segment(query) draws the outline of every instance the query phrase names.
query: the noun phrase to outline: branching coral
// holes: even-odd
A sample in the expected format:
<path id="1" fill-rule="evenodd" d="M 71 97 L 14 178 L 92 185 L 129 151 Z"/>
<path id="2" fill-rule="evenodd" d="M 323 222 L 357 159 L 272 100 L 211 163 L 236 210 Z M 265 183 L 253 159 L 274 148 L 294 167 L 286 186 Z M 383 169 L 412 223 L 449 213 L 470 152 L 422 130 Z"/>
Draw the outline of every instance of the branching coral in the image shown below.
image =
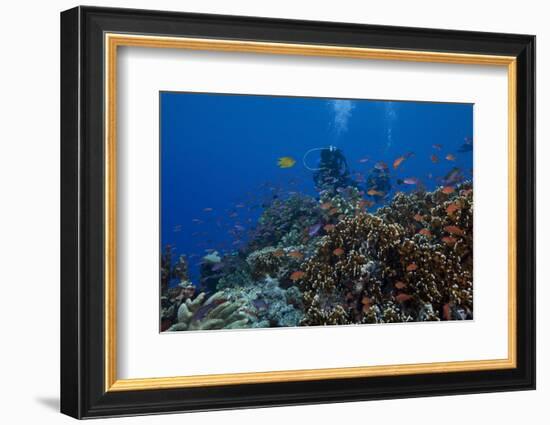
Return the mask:
<path id="1" fill-rule="evenodd" d="M 243 303 L 236 301 L 231 301 L 226 299 L 223 292 L 218 292 L 206 299 L 206 293 L 201 293 L 194 300 L 188 299 L 179 306 L 177 313 L 177 323 L 166 330 L 171 331 L 202 330 L 217 329 L 234 329 L 246 327 L 249 320 L 248 316 L 241 310 Z"/>
<path id="2" fill-rule="evenodd" d="M 398 195 L 390 205 L 378 211 L 377 216 L 366 213 L 360 213 L 354 217 L 345 217 L 322 241 L 317 254 L 303 265 L 304 276 L 301 281 L 304 294 L 305 313 L 302 325 L 315 325 L 380 322 L 393 322 L 468 318 L 472 316 L 472 188 L 466 184 L 450 194 L 441 189 L 429 194 Z"/>
<path id="3" fill-rule="evenodd" d="M 293 272 L 299 270 L 303 261 L 315 254 L 317 247 L 315 243 L 310 243 L 309 245 L 289 246 L 283 248 L 267 247 L 252 253 L 246 259 L 251 277 L 256 280 L 266 277 L 272 277 L 278 279 L 282 287 L 289 287 L 295 284 L 291 277 Z"/>

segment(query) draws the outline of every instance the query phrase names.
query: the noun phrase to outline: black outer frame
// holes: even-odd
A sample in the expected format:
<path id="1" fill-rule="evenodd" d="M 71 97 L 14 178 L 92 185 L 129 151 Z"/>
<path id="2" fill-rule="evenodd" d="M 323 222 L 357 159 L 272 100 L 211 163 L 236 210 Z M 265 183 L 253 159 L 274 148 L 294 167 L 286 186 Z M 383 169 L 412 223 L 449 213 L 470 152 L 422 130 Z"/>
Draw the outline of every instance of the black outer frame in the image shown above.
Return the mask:
<path id="1" fill-rule="evenodd" d="M 61 13 L 61 412 L 77 418 L 83 418 L 285 405 L 290 405 L 535 389 L 535 36 L 365 25 L 125 9 L 78 7 Z M 104 149 L 103 145 L 104 79 L 104 53 L 103 34 L 110 32 L 330 45 L 517 56 L 517 306 L 517 368 L 504 370 L 340 379 L 300 382 L 270 383 L 179 389 L 113 392 L 104 392 Z"/>

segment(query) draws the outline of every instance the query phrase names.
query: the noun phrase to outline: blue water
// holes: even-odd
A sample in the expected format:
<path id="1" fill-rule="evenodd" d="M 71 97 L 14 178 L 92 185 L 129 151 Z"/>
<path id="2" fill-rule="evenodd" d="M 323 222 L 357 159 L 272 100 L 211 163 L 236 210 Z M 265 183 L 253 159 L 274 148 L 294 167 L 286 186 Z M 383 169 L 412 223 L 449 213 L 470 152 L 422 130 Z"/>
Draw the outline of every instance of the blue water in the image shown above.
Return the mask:
<path id="1" fill-rule="evenodd" d="M 303 164 L 303 156 L 309 149 L 333 145 L 342 150 L 355 178 L 360 180 L 369 173 L 378 161 L 388 164 L 393 189 L 384 202 L 390 201 L 395 192 L 416 190 L 417 185 L 398 184 L 396 179 L 417 178 L 429 191 L 442 184 L 440 178 L 457 166 L 467 179 L 472 177 L 473 151 L 459 152 L 460 147 L 473 136 L 473 104 L 381 101 L 288 97 L 163 92 L 160 96 L 161 104 L 161 248 L 170 244 L 177 254 L 187 254 L 192 280 L 197 280 L 201 258 L 212 249 L 225 254 L 245 246 L 248 232 L 254 227 L 261 212 L 275 197 L 284 198 L 295 192 L 317 196 L 311 173 Z M 287 155 L 297 161 L 293 167 L 284 169 L 277 167 L 277 159 Z M 318 165 L 319 151 L 314 151 L 306 157 L 306 165 L 314 168 Z M 393 160 L 408 153 L 413 153 L 394 171 Z M 444 159 L 447 154 L 455 155 L 454 162 Z M 439 158 L 436 164 L 429 158 L 435 154 Z M 441 150 L 434 148 L 434 144 L 442 145 Z M 362 182 L 359 187 L 366 190 Z"/>

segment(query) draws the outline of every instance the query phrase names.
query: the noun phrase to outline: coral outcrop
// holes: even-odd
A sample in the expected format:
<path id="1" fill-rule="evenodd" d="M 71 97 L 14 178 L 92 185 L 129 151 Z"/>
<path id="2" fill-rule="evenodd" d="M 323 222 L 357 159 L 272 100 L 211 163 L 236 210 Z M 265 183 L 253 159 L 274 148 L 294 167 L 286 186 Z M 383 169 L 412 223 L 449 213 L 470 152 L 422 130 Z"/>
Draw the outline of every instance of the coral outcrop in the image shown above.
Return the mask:
<path id="1" fill-rule="evenodd" d="M 250 319 L 242 309 L 243 303 L 226 299 L 223 292 L 218 292 L 207 298 L 205 293 L 202 293 L 192 300 L 188 299 L 179 306 L 176 317 L 176 323 L 171 326 L 166 330 L 171 331 L 200 330 L 221 329 L 236 329 L 245 327 Z"/>
<path id="2" fill-rule="evenodd" d="M 360 213 L 354 217 L 346 217 L 323 239 L 317 254 L 303 265 L 302 289 L 304 293 L 305 314 L 302 325 L 311 325 L 392 322 L 471 318 L 473 306 L 472 291 L 472 193 L 470 184 L 464 184 L 451 193 L 446 193 L 442 188 L 432 193 L 398 194 L 390 205 L 379 210 L 376 214 Z"/>
<path id="3" fill-rule="evenodd" d="M 267 246 L 298 245 L 303 243 L 313 236 L 308 233 L 308 229 L 321 222 L 321 211 L 317 201 L 311 197 L 297 194 L 283 200 L 279 199 L 274 200 L 270 206 L 262 213 L 248 247 L 249 251 L 261 249 Z"/>

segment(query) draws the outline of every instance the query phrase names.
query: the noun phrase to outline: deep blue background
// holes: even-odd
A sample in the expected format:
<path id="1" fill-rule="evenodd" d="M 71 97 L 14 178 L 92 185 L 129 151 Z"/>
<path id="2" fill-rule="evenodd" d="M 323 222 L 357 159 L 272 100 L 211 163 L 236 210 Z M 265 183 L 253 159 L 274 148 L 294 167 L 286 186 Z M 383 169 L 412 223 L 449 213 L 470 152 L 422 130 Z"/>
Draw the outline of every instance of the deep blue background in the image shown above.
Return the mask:
<path id="1" fill-rule="evenodd" d="M 272 199 L 274 192 L 283 197 L 293 190 L 316 195 L 311 172 L 303 166 L 302 159 L 308 149 L 333 145 L 342 149 L 352 170 L 366 175 L 377 161 L 385 161 L 390 168 L 394 190 L 413 190 L 415 186 L 397 186 L 396 178 L 417 177 L 431 190 L 438 185 L 436 178 L 444 175 L 455 166 L 460 167 L 467 177 L 471 177 L 472 152 L 460 153 L 456 151 L 473 133 L 473 104 L 462 104 L 353 100 L 350 113 L 338 115 L 331 99 L 288 97 L 161 92 L 161 246 L 172 245 L 178 253 L 188 254 L 193 279 L 197 277 L 197 265 L 208 248 L 223 252 L 244 245 L 246 230 L 254 225 L 262 209 Z M 277 158 L 289 155 L 298 161 L 290 170 L 277 167 Z M 414 156 L 408 159 L 395 171 L 392 166 L 394 159 L 408 152 L 414 152 Z M 306 158 L 310 167 L 316 166 L 319 152 L 314 152 Z M 449 152 L 457 158 L 453 163 L 444 159 Z M 440 161 L 435 165 L 430 158 L 435 153 Z M 433 144 L 443 144 L 441 152 L 434 149 Z M 359 159 L 369 157 L 369 162 L 360 164 Z"/>

